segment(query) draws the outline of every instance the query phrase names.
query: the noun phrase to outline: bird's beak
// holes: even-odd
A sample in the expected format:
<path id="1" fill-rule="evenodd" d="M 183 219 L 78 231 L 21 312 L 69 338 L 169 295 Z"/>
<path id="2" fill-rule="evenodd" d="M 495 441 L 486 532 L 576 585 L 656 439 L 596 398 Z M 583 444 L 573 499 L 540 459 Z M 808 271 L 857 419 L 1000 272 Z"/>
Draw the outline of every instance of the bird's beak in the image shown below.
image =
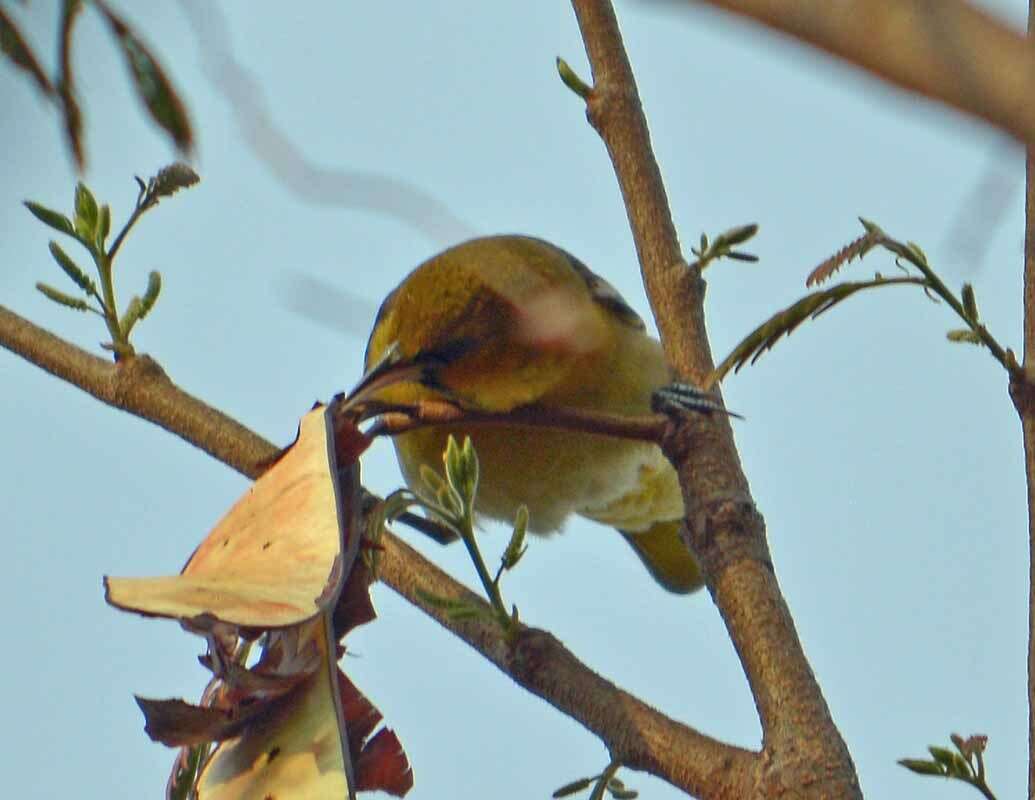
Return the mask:
<path id="1" fill-rule="evenodd" d="M 367 401 L 378 392 L 387 387 L 401 382 L 422 382 L 427 366 L 410 359 L 404 358 L 398 351 L 397 345 L 393 344 L 385 352 L 380 361 L 371 367 L 347 396 L 344 403 L 345 408 L 353 407 Z"/>

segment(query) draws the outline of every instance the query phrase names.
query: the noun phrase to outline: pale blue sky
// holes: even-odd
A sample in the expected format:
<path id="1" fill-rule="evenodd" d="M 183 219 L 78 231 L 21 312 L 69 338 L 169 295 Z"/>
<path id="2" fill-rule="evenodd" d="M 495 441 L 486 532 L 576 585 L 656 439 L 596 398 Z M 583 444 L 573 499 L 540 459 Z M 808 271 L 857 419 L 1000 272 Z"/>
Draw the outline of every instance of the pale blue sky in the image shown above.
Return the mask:
<path id="1" fill-rule="evenodd" d="M 276 442 L 287 443 L 311 402 L 348 387 L 360 376 L 364 337 L 379 299 L 414 265 L 466 232 L 529 232 L 565 246 L 619 287 L 636 309 L 647 312 L 621 202 L 603 147 L 553 70 L 557 54 L 589 75 L 574 19 L 565 2 L 291 5 L 224 2 L 222 23 L 198 0 L 120 5 L 162 57 L 189 104 L 198 133 L 200 186 L 161 204 L 135 230 L 118 262 L 123 295 L 142 289 L 148 269 L 163 272 L 164 295 L 135 338 L 182 385 Z M 768 528 L 775 565 L 812 663 L 871 797 L 966 798 L 972 790 L 910 775 L 893 763 L 957 732 L 989 734 L 988 765 L 1000 798 L 1023 796 L 1026 778 L 1025 623 L 1027 553 L 1019 428 L 999 369 L 984 352 L 944 342 L 950 316 L 915 292 L 897 290 L 853 301 L 782 343 L 755 367 L 726 381 L 727 404 L 748 418 L 735 426 L 743 461 Z M 695 5 L 677 14 L 625 1 L 618 5 L 683 244 L 739 223 L 760 222 L 759 265 L 721 264 L 709 272 L 708 311 L 714 350 L 723 356 L 754 324 L 802 294 L 805 273 L 859 232 L 858 214 L 924 246 L 950 285 L 973 281 L 984 318 L 1005 344 L 1020 345 L 1021 152 L 981 125 L 885 87 L 810 51 Z M 205 677 L 193 658 L 200 645 L 171 623 L 138 619 L 104 606 L 100 576 L 173 573 L 247 482 L 200 452 L 0 352 L 0 433 L 9 466 L 0 488 L 8 571 L 0 596 L 10 615 L 1 701 L 7 722 L 0 759 L 10 797 L 159 797 L 173 753 L 147 740 L 132 695 L 197 697 Z M 608 759 L 597 740 L 516 685 L 381 586 L 374 591 L 381 618 L 352 636 L 346 670 L 382 710 L 408 749 L 417 780 L 411 797 L 545 797 L 562 782 L 600 770 Z M 679 719 L 740 746 L 757 747 L 760 733 L 742 672 L 708 596 L 674 597 L 659 591 L 618 537 L 589 523 L 572 523 L 559 538 L 535 541 L 504 589 L 527 622 L 552 630 L 593 668 Z M 46 250 L 49 233 L 20 206 L 26 197 L 67 210 L 75 181 L 54 114 L 22 77 L 0 68 L 0 302 L 88 348 L 104 336 L 96 320 L 55 307 L 32 289 L 36 280 L 62 281 Z M 174 156 L 137 109 L 107 31 L 89 9 L 83 16 L 75 54 L 86 118 L 89 184 L 121 222 L 135 197 L 134 174 L 150 175 Z M 340 315 L 347 334 L 315 325 L 289 310 L 291 275 L 316 276 L 363 300 Z M 238 103 L 259 103 L 302 160 L 293 162 L 252 116 L 242 124 L 220 87 L 229 55 L 255 84 L 237 87 Z M 372 211 L 393 197 L 369 176 L 408 182 L 449 212 L 412 212 L 420 226 Z M 52 3 L 9 7 L 48 54 L 55 36 Z M 368 486 L 384 492 L 400 483 L 389 446 L 382 444 L 363 463 Z M 406 538 L 469 584 L 474 574 L 460 548 L 440 548 L 404 530 Z M 648 799 L 679 796 L 659 780 L 622 773 Z M 985 3 L 1020 26 L 1022 0 Z M 894 269 L 875 254 L 851 276 Z M 494 554 L 506 541 L 494 528 L 484 547 Z M 975 187 L 991 176 L 997 188 L 973 200 Z"/>

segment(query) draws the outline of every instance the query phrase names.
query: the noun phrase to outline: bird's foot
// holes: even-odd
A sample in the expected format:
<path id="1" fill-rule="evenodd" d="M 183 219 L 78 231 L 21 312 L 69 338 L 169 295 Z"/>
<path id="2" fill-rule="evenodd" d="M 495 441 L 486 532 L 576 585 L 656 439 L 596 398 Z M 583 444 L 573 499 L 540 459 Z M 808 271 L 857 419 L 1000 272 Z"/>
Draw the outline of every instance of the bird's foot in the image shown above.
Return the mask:
<path id="1" fill-rule="evenodd" d="M 714 395 L 707 393 L 689 384 L 676 382 L 657 389 L 652 395 L 652 411 L 669 415 L 690 412 L 695 412 L 709 414 L 715 412 L 742 419 L 741 415 L 728 410 L 718 401 Z"/>

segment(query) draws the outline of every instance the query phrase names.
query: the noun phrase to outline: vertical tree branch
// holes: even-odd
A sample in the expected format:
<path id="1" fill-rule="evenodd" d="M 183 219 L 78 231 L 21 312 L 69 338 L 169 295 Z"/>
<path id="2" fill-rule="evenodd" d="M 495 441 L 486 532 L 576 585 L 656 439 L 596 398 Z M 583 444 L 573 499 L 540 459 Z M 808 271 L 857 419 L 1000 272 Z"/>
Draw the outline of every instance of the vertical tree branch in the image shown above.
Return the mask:
<path id="1" fill-rule="evenodd" d="M 679 471 L 684 494 L 691 548 L 700 559 L 709 589 L 723 617 L 747 675 L 763 727 L 764 747 L 751 782 L 737 796 L 856 797 L 861 796 L 850 755 L 830 716 L 828 708 L 801 647 L 794 625 L 773 573 L 763 520 L 754 507 L 733 441 L 728 419 L 687 419 L 664 449 Z M 608 150 L 622 191 L 646 287 L 670 365 L 683 378 L 700 380 L 713 366 L 704 323 L 704 283 L 698 272 L 690 269 L 682 256 L 658 165 L 654 157 L 635 81 L 609 0 L 572 0 L 592 69 L 593 87 L 587 98 L 587 116 Z"/>
<path id="2" fill-rule="evenodd" d="M 1029 551 L 1028 667 L 1027 671 L 1029 740 L 1028 745 L 1028 797 L 1035 797 L 1035 707 L 1035 396 L 1033 376 L 1035 372 L 1035 143 L 1030 143 L 1026 152 L 1026 188 L 1024 266 L 1024 320 L 1023 327 L 1024 349 L 1022 376 L 1013 375 L 1011 379 L 1011 395 L 1021 419 L 1027 491 Z M 1028 13 L 1028 29 L 1029 41 L 1035 34 L 1035 0 L 1029 0 Z"/>

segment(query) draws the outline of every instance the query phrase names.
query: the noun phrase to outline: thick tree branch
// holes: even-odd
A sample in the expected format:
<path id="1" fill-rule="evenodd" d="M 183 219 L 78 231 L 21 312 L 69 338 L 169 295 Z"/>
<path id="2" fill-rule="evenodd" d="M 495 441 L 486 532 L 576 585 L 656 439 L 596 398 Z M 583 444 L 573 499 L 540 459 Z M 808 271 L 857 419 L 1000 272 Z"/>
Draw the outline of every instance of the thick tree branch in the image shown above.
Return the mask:
<path id="1" fill-rule="evenodd" d="M 753 771 L 732 795 L 718 782 L 700 792 L 699 797 L 745 797 L 791 794 L 796 797 L 860 797 L 860 791 L 850 755 L 833 721 L 798 640 L 793 621 L 773 574 L 762 518 L 755 509 L 726 418 L 687 418 L 666 444 L 665 451 L 679 471 L 684 494 L 691 547 L 702 563 L 707 584 L 731 635 L 748 678 L 763 728 L 764 750 Z M 702 278 L 688 267 L 680 250 L 659 168 L 655 160 L 633 75 L 609 0 L 572 0 L 593 72 L 593 86 L 586 100 L 588 118 L 606 145 L 621 187 L 648 294 L 669 362 L 681 378 L 700 381 L 713 365 L 704 324 Z"/>
<path id="2" fill-rule="evenodd" d="M 741 784 L 756 760 L 751 752 L 716 741 L 662 714 L 610 683 L 584 665 L 554 637 L 541 630 L 521 626 L 514 640 L 508 640 L 497 623 L 454 619 L 425 598 L 429 596 L 461 599 L 489 610 L 486 603 L 390 533 L 384 533 L 381 580 L 476 650 L 518 683 L 597 735 L 616 759 L 635 768 L 643 769 L 693 794 L 706 785 L 725 785 L 731 788 Z M 247 476 L 254 479 L 279 451 L 274 445 L 177 387 L 154 360 L 141 355 L 113 364 L 72 345 L 0 306 L 0 345 L 102 401 L 161 426 Z"/>
<path id="3" fill-rule="evenodd" d="M 1035 49 L 1023 34 L 1010 28 L 987 13 L 961 0 L 794 0 L 696 0 L 749 18 L 819 48 L 871 73 L 885 81 L 978 117 L 1009 133 L 1022 142 L 1035 142 L 1035 105 L 1029 101 L 1035 90 Z"/>
<path id="4" fill-rule="evenodd" d="M 108 404 L 146 419 L 175 434 L 246 476 L 253 478 L 261 472 L 261 465 L 278 452 L 271 444 L 234 420 L 179 389 L 154 360 L 145 355 L 125 360 L 116 365 L 67 342 L 0 306 L 0 344 L 31 363 L 81 389 Z"/>
<path id="5" fill-rule="evenodd" d="M 502 638 L 500 627 L 493 621 L 450 621 L 447 611 L 427 603 L 421 592 L 480 605 L 491 613 L 484 601 L 426 560 L 397 538 L 386 536 L 381 578 L 400 594 L 490 660 L 523 687 L 543 699 L 599 736 L 615 759 L 632 768 L 642 769 L 696 796 L 705 796 L 704 789 L 717 783 L 727 792 L 722 796 L 734 797 L 753 767 L 756 754 L 717 741 L 668 718 L 585 667 L 553 635 L 541 630 L 522 626 L 511 643 Z"/>

